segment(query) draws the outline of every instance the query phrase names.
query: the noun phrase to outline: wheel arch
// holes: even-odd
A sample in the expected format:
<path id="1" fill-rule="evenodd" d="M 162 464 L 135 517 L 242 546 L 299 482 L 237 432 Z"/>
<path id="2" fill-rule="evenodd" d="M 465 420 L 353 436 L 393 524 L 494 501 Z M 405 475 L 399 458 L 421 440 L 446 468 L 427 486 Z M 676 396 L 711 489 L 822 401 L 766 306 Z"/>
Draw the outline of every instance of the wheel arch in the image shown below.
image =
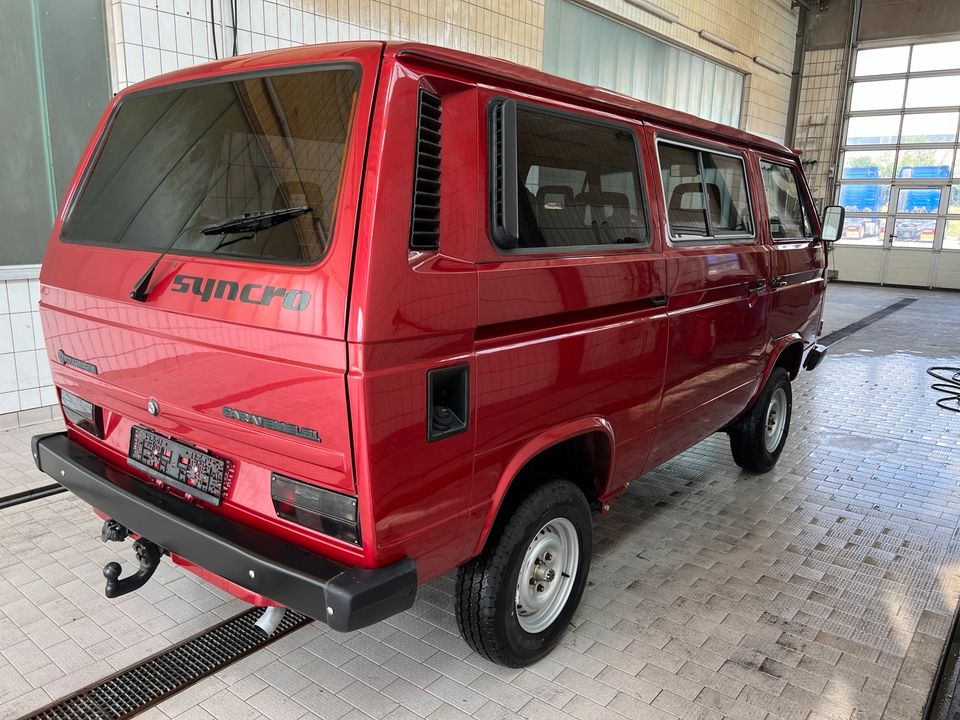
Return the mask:
<path id="1" fill-rule="evenodd" d="M 530 439 L 521 446 L 504 466 L 495 490 L 481 534 L 474 549 L 475 554 L 480 553 L 494 528 L 525 493 L 536 486 L 538 476 L 548 477 L 551 472 L 578 485 L 591 505 L 596 503 L 610 485 L 615 460 L 615 442 L 613 427 L 605 418 L 594 416 L 574 420 L 555 427 Z"/>
<path id="2" fill-rule="evenodd" d="M 744 411 L 748 411 L 752 408 L 775 368 L 784 367 L 790 375 L 791 381 L 795 380 L 802 367 L 804 352 L 804 343 L 799 333 L 791 333 L 776 340 L 771 350 L 767 356 L 767 360 L 761 377 Z"/>

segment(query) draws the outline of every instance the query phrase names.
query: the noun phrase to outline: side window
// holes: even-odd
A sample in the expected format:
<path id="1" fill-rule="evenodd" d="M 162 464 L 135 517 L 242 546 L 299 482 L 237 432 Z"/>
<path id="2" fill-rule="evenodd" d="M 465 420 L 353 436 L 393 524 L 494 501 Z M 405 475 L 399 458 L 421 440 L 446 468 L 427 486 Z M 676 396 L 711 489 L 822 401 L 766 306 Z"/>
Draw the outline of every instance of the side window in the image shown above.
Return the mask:
<path id="1" fill-rule="evenodd" d="M 733 157 L 702 152 L 705 184 L 710 194 L 716 194 L 718 199 L 715 204 L 711 203 L 711 219 L 715 234 L 753 234 L 753 225 L 744 166 L 741 160 Z"/>
<path id="2" fill-rule="evenodd" d="M 809 238 L 813 236 L 813 228 L 803 202 L 798 180 L 794 168 L 776 163 L 761 160 L 760 164 L 766 199 L 772 239 Z"/>
<path id="3" fill-rule="evenodd" d="M 707 219 L 702 178 L 699 167 L 698 152 L 677 146 L 661 144 L 659 149 L 661 176 L 667 207 L 671 234 L 673 237 L 698 236 L 706 237 L 708 233 Z"/>
<path id="4" fill-rule="evenodd" d="M 495 233 L 500 247 L 541 248 L 591 246 L 614 244 L 647 245 L 649 240 L 642 196 L 637 148 L 632 131 L 548 111 L 541 111 L 519 104 L 503 105 L 515 111 L 517 196 L 516 201 L 517 232 L 505 242 L 503 233 Z M 494 192 L 512 183 L 496 180 Z M 510 149 L 505 150 L 496 146 L 493 151 L 498 158 Z M 498 207 L 511 205 L 495 198 Z M 498 126 L 497 137 L 502 137 L 504 131 Z"/>
<path id="5" fill-rule="evenodd" d="M 675 239 L 738 237 L 753 237 L 754 229 L 743 158 L 667 143 L 658 143 L 661 176 L 671 235 Z"/>

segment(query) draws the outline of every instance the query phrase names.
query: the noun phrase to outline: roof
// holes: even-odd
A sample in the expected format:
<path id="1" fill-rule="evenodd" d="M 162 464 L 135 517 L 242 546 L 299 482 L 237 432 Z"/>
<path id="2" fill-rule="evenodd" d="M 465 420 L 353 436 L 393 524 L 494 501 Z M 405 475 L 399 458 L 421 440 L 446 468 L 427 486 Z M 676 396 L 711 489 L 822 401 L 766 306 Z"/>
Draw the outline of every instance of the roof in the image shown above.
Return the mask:
<path id="1" fill-rule="evenodd" d="M 606 89 L 577 82 L 546 73 L 512 62 L 426 44 L 407 42 L 362 41 L 301 46 L 227 58 L 156 76 L 125 89 L 121 95 L 149 88 L 221 74 L 253 71 L 266 68 L 310 64 L 321 60 L 348 59 L 354 54 L 383 48 L 384 57 L 396 57 L 400 62 L 453 69 L 475 80 L 509 85 L 517 89 L 524 89 L 589 106 L 626 117 L 655 122 L 681 129 L 693 129 L 721 142 L 726 140 L 763 149 L 773 153 L 791 155 L 797 154 L 777 142 L 742 130 L 641 100 Z"/>

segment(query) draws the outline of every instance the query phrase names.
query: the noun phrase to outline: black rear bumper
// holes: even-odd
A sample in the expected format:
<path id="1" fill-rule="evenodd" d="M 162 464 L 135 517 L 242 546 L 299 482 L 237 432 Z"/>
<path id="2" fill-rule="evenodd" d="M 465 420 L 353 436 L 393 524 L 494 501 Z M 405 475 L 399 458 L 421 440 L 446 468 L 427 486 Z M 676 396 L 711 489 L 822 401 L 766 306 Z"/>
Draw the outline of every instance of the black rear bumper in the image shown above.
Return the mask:
<path id="1" fill-rule="evenodd" d="M 72 440 L 64 432 L 33 437 L 33 452 L 38 468 L 91 505 L 134 532 L 164 548 L 228 580 L 308 616 L 326 622 L 333 630 L 348 631 L 370 625 L 412 607 L 416 593 L 417 577 L 414 562 L 409 558 L 383 568 L 365 569 L 340 564 L 257 529 L 243 525 L 178 498 L 129 475 Z"/>

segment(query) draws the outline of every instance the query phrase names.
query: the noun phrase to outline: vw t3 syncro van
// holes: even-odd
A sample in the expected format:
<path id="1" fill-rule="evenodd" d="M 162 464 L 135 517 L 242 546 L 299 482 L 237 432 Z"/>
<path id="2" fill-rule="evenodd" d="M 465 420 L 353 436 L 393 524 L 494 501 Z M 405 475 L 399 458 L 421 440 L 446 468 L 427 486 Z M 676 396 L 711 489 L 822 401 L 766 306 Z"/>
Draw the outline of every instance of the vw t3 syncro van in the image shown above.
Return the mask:
<path id="1" fill-rule="evenodd" d="M 455 613 L 461 633 L 474 650 L 493 661 L 518 667 L 547 653 L 579 604 L 591 560 L 591 514 L 605 511 L 631 480 L 717 431 L 728 432 L 735 462 L 749 471 L 771 470 L 788 438 L 792 379 L 823 357 L 816 343 L 825 285 L 825 245 L 843 226 L 833 210 L 822 234 L 795 152 L 757 136 L 508 63 L 422 45 L 366 42 L 300 48 L 235 58 L 150 79 L 117 94 L 96 130 L 57 219 L 41 274 L 41 313 L 46 343 L 68 430 L 33 438 L 37 466 L 98 510 L 105 540 L 134 539 L 140 570 L 123 578 L 116 562 L 104 568 L 108 597 L 142 586 L 163 556 L 253 604 L 292 608 L 348 632 L 411 608 L 418 584 L 457 568 Z"/>

